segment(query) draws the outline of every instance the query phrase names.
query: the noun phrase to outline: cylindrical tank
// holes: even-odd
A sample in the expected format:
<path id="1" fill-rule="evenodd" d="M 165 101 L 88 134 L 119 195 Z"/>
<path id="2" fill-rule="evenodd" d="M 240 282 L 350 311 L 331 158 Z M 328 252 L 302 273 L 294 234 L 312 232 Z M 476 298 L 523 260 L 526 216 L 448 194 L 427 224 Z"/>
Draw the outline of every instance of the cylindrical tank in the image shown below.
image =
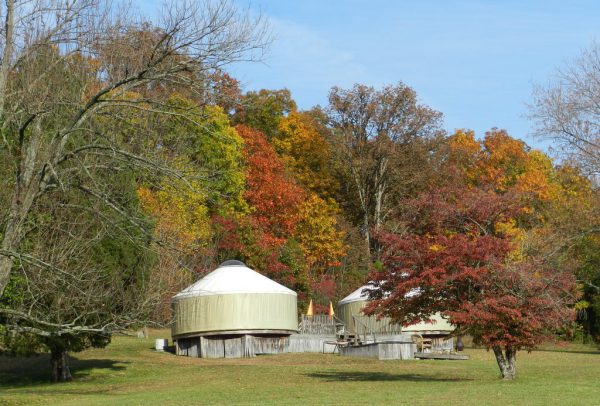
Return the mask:
<path id="1" fill-rule="evenodd" d="M 168 347 L 168 339 L 156 339 L 155 342 L 155 350 L 158 351 L 165 351 Z"/>

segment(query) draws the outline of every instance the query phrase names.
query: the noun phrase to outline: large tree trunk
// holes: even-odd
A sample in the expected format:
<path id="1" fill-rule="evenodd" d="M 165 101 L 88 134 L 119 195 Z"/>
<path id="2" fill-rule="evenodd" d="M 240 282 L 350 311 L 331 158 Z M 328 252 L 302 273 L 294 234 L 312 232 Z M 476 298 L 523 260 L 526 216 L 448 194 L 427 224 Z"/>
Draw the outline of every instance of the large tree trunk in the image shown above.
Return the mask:
<path id="1" fill-rule="evenodd" d="M 0 119 L 4 119 L 4 111 L 6 99 L 6 88 L 11 68 L 12 57 L 14 45 L 14 0 L 6 0 L 5 4 L 6 10 L 5 8 L 4 35 L 4 48 L 0 63 Z"/>
<path id="2" fill-rule="evenodd" d="M 15 216 L 11 216 L 7 221 L 6 227 L 3 231 L 3 236 L 0 248 L 3 252 L 0 252 L 0 298 L 2 297 L 9 280 L 14 261 L 14 257 L 12 255 L 20 244 L 21 225 L 19 221 L 15 220 Z"/>
<path id="3" fill-rule="evenodd" d="M 41 129 L 37 124 L 18 162 L 18 169 L 15 176 L 16 180 L 14 187 L 11 204 L 6 223 L 3 233 L 3 237 L 0 246 L 0 296 L 1 298 L 7 285 L 14 261 L 14 256 L 18 250 L 24 234 L 23 226 L 40 191 L 46 175 L 41 176 L 38 172 L 41 165 L 36 163 L 40 159 Z M 42 156 L 41 161 L 48 161 L 46 156 Z"/>
<path id="4" fill-rule="evenodd" d="M 516 375 L 516 350 L 509 346 L 505 347 L 505 350 L 503 354 L 502 348 L 498 346 L 494 346 L 493 349 L 499 367 L 502 375 L 503 380 L 511 380 L 515 379 Z"/>
<path id="5" fill-rule="evenodd" d="M 4 24 L 4 39 L 5 41 L 3 53 L 0 62 L 0 121 L 4 121 L 4 111 L 6 99 L 6 87 L 10 70 L 11 59 L 13 50 L 14 14 L 14 0 L 7 0 L 5 4 L 6 8 L 6 12 Z M 8 282 L 13 263 L 13 258 L 0 255 L 0 299 Z M 5 232 L 2 234 L 6 234 L 6 230 L 1 230 Z M 2 246 L 3 250 L 6 247 Z"/>
<path id="6" fill-rule="evenodd" d="M 363 214 L 363 224 L 361 228 L 361 230 L 364 234 L 365 242 L 367 249 L 368 250 L 370 250 L 370 245 L 371 241 L 370 236 L 370 228 L 369 215 L 367 211 L 366 210 Z"/>
<path id="7" fill-rule="evenodd" d="M 368 251 L 370 252 L 370 226 L 369 209 L 367 197 L 368 191 L 364 188 L 362 186 L 359 175 L 355 173 L 353 176 L 357 189 L 363 217 L 363 221 L 361 226 L 360 231 L 365 239 L 366 246 Z"/>
<path id="8" fill-rule="evenodd" d="M 14 254 L 16 254 L 21 243 L 23 232 L 23 224 L 33 203 L 34 197 L 31 193 L 22 198 L 22 194 L 20 194 L 18 189 L 20 185 L 15 186 L 15 192 L 9 215 L 4 230 L 0 230 L 0 234 L 4 234 L 0 246 L 0 298 L 1 298 L 8 283 L 14 260 Z"/>
<path id="9" fill-rule="evenodd" d="M 383 209 L 385 193 L 386 186 L 384 181 L 383 183 L 378 185 L 376 191 L 375 196 L 374 225 L 376 230 L 380 229 L 383 223 Z"/>
<path id="10" fill-rule="evenodd" d="M 375 176 L 375 192 L 374 225 L 376 230 L 380 229 L 383 223 L 383 213 L 385 196 L 387 191 L 387 176 L 388 159 L 384 157 L 379 160 Z"/>
<path id="11" fill-rule="evenodd" d="M 52 375 L 52 382 L 62 382 L 71 381 L 72 378 L 68 364 L 68 358 L 67 353 L 65 349 L 61 347 L 53 347 L 51 350 L 51 359 L 50 359 Z"/>
<path id="12" fill-rule="evenodd" d="M 13 264 L 13 258 L 8 256 L 4 256 L 0 254 L 0 298 L 1 298 L 10 278 L 10 274 Z"/>

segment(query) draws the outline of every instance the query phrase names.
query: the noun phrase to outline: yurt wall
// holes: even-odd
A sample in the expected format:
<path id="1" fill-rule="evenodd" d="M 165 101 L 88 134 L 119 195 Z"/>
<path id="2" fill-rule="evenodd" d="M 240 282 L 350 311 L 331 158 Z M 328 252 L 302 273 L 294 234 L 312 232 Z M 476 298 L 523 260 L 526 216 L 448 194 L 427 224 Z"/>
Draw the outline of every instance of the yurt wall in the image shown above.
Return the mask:
<path id="1" fill-rule="evenodd" d="M 367 316 L 362 313 L 362 309 L 366 307 L 368 302 L 366 293 L 362 291 L 369 287 L 365 285 L 356 290 L 349 295 L 338 302 L 338 316 L 344 323 L 349 332 L 362 335 L 371 333 L 380 334 L 396 334 L 403 333 L 429 335 L 447 335 L 454 331 L 454 327 L 438 313 L 430 317 L 436 322 L 422 322 L 406 327 L 393 323 L 390 318 L 384 317 L 379 320 L 374 316 Z"/>
<path id="2" fill-rule="evenodd" d="M 337 313 L 339 318 L 343 321 L 348 331 L 360 335 L 373 332 L 377 334 L 396 334 L 402 332 L 402 328 L 400 325 L 392 323 L 390 318 L 385 317 L 379 320 L 373 316 L 366 316 L 362 313 L 362 309 L 367 305 L 367 300 L 362 300 L 339 304 Z"/>
<path id="3" fill-rule="evenodd" d="M 231 332 L 239 330 L 270 330 L 293 331 L 298 329 L 297 315 L 297 301 L 296 296 L 288 294 L 258 293 L 239 293 L 235 294 L 229 294 L 194 296 L 174 301 L 172 306 L 174 317 L 172 328 L 173 336 L 191 333 L 212 332 Z M 289 317 L 293 314 L 294 318 Z"/>

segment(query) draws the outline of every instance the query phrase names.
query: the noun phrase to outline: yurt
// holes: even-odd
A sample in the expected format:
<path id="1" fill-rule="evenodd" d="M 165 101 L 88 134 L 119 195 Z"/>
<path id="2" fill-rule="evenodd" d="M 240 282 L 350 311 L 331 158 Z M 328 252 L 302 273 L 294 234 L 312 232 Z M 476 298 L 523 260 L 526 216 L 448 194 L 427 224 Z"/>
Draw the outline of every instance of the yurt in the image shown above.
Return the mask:
<path id="1" fill-rule="evenodd" d="M 451 347 L 452 341 L 446 340 L 447 336 L 454 331 L 454 326 L 452 325 L 438 313 L 430 318 L 436 322 L 422 322 L 405 327 L 391 322 L 390 318 L 383 318 L 379 320 L 374 316 L 367 316 L 362 313 L 362 309 L 365 308 L 368 302 L 368 296 L 366 290 L 370 287 L 368 284 L 362 286 L 338 302 L 338 316 L 344 323 L 346 329 L 351 333 L 360 335 L 374 333 L 379 335 L 412 334 L 432 340 L 434 345 L 438 347 Z"/>
<path id="2" fill-rule="evenodd" d="M 297 312 L 297 293 L 249 268 L 240 261 L 230 260 L 224 262 L 216 269 L 173 297 L 172 302 L 173 319 L 172 334 L 177 354 L 205 358 L 228 358 L 251 357 L 256 354 L 285 352 L 289 343 L 289 335 L 296 332 L 298 327 Z"/>

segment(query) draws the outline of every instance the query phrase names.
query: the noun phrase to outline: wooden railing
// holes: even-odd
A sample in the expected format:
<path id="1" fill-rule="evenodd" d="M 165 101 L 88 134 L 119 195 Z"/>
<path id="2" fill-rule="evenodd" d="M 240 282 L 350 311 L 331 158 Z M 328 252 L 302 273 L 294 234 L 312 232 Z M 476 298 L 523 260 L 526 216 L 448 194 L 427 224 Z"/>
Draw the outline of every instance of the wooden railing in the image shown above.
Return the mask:
<path id="1" fill-rule="evenodd" d="M 330 316 L 320 314 L 311 316 L 301 315 L 299 322 L 298 330 L 300 334 L 327 335 L 336 335 L 338 331 L 344 325 L 342 321 L 334 316 Z"/>
<path id="2" fill-rule="evenodd" d="M 359 331 L 359 326 L 360 326 L 363 332 L 363 342 L 367 342 L 367 336 L 368 334 L 372 335 L 374 343 L 375 341 L 376 343 L 376 337 L 374 331 L 366 324 L 361 321 L 359 317 L 355 316 L 352 316 L 356 331 Z"/>

